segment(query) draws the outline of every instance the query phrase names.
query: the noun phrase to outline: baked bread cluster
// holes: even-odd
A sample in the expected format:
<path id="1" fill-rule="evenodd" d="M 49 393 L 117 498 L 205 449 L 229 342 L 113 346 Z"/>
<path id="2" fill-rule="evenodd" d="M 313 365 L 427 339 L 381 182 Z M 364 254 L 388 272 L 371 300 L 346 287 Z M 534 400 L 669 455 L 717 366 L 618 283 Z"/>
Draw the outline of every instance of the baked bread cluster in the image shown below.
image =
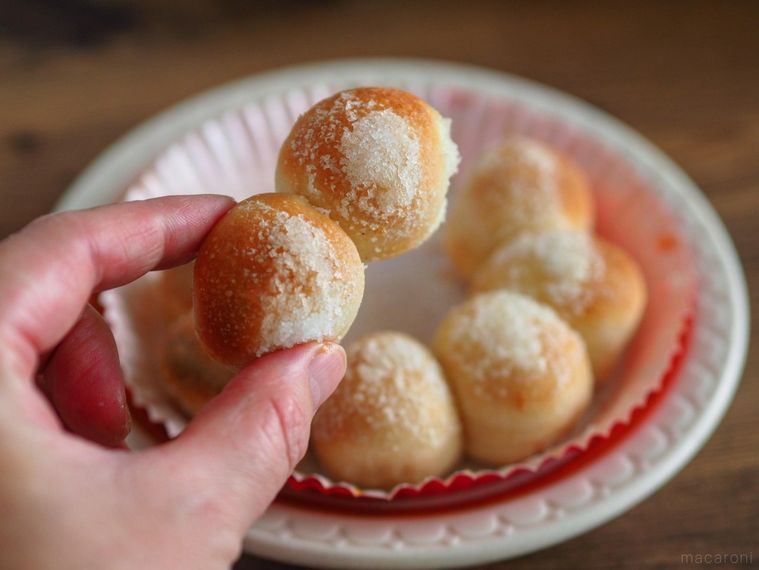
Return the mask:
<path id="1" fill-rule="evenodd" d="M 507 289 L 525 294 L 553 308 L 585 341 L 597 383 L 606 380 L 613 370 L 624 347 L 633 334 L 640 320 L 646 301 L 646 287 L 642 273 L 637 263 L 621 248 L 597 236 L 585 232 L 557 230 L 543 233 L 523 235 L 513 241 L 502 244 L 475 273 L 472 284 L 473 291 L 481 292 L 499 289 Z"/>
<path id="2" fill-rule="evenodd" d="M 343 91 L 316 104 L 299 118 L 281 149 L 276 171 L 276 194 L 256 194 L 233 207 L 207 235 L 194 263 L 164 272 L 159 281 L 166 317 L 171 323 L 161 355 L 166 390 L 186 412 L 193 413 L 221 389 L 236 370 L 267 353 L 312 341 L 340 341 L 356 317 L 364 291 L 364 262 L 393 257 L 417 246 L 436 230 L 444 218 L 448 186 L 460 158 L 450 135 L 450 122 L 420 98 L 398 89 L 365 87 Z"/>
<path id="3" fill-rule="evenodd" d="M 357 88 L 339 93 L 316 104 L 299 118 L 281 147 L 276 172 L 276 194 L 260 194 L 244 200 L 223 217 L 203 243 L 195 263 L 193 307 L 198 335 L 211 356 L 227 365 L 241 367 L 264 354 L 310 341 L 339 341 L 353 322 L 364 292 L 363 261 L 393 257 L 418 245 L 438 227 L 443 218 L 449 181 L 458 164 L 458 152 L 450 137 L 450 123 L 420 98 L 400 90 L 383 88 Z"/>
<path id="4" fill-rule="evenodd" d="M 445 244 L 453 265 L 470 284 L 471 299 L 450 311 L 437 332 L 433 346 L 458 399 L 469 455 L 488 464 L 517 462 L 549 446 L 571 430 L 590 404 L 594 388 L 610 376 L 642 318 L 647 295 L 645 281 L 640 267 L 624 250 L 592 234 L 595 210 L 588 181 L 578 166 L 541 142 L 514 136 L 483 156 L 460 191 L 446 226 Z"/>
<path id="5" fill-rule="evenodd" d="M 570 432 L 589 407 L 596 385 L 610 376 L 640 320 L 647 298 L 642 270 L 624 250 L 592 234 L 595 210 L 590 187 L 582 170 L 568 158 L 537 141 L 515 136 L 483 155 L 458 192 L 444 228 L 444 243 L 454 269 L 469 283 L 471 296 L 443 317 L 430 347 L 399 331 L 381 331 L 364 337 L 347 347 L 347 372 L 340 386 L 318 412 L 313 422 L 312 448 L 323 469 L 333 478 L 366 487 L 387 488 L 449 473 L 464 455 L 492 467 L 517 462 L 545 449 Z M 267 353 L 309 341 L 340 340 L 353 322 L 364 294 L 364 263 L 399 255 L 419 245 L 436 230 L 445 217 L 447 189 L 460 159 L 447 120 L 415 95 L 388 88 L 357 88 L 336 94 L 316 104 L 298 119 L 281 148 L 276 171 L 276 194 L 259 194 L 239 203 L 213 229 L 202 246 L 193 269 L 181 268 L 163 274 L 161 289 L 172 298 L 165 309 L 174 321 L 163 352 L 166 390 L 190 415 L 220 390 L 238 368 Z M 188 282 L 191 271 L 195 281 L 191 299 L 178 283 Z"/>

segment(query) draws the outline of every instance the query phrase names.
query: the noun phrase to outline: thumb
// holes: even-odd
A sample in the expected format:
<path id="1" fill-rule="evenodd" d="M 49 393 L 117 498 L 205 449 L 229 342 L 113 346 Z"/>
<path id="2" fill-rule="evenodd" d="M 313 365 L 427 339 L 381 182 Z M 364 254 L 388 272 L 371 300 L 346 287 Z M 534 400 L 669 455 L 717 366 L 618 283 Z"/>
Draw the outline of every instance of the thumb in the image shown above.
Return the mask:
<path id="1" fill-rule="evenodd" d="M 202 494 L 215 496 L 219 507 L 246 529 L 269 505 L 307 449 L 311 421 L 317 408 L 334 390 L 344 374 L 346 362 L 343 348 L 333 343 L 320 344 L 312 343 L 264 356 L 238 374 L 217 397 L 208 404 L 173 443 L 173 453 L 180 454 L 183 471 L 204 486 Z"/>

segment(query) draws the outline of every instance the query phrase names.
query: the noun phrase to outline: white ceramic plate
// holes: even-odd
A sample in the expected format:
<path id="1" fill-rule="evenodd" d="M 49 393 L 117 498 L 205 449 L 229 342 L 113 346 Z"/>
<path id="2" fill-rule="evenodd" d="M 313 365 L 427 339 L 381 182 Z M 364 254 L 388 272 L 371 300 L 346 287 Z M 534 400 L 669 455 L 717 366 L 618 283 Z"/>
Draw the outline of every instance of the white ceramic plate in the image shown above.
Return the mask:
<path id="1" fill-rule="evenodd" d="M 321 567 L 415 568 L 460 566 L 521 555 L 568 539 L 602 523 L 630 508 L 668 480 L 693 456 L 717 426 L 736 389 L 745 358 L 748 335 L 747 299 L 745 283 L 734 248 L 721 222 L 693 183 L 668 159 L 638 135 L 614 119 L 577 100 L 544 87 L 506 75 L 469 67 L 435 62 L 398 60 L 356 60 L 304 66 L 262 75 L 225 86 L 179 104 L 128 134 L 102 154 L 74 183 L 57 206 L 59 210 L 84 207 L 115 201 L 164 148 L 188 131 L 229 110 L 305 85 L 326 84 L 462 85 L 471 90 L 524 103 L 539 112 L 549 112 L 586 131 L 623 156 L 654 189 L 675 218 L 694 257 L 700 278 L 697 311 L 691 346 L 675 384 L 652 415 L 616 447 L 558 481 L 527 494 L 457 510 L 416 516 L 362 515 L 275 503 L 247 535 L 246 548 L 251 552 L 276 559 Z"/>

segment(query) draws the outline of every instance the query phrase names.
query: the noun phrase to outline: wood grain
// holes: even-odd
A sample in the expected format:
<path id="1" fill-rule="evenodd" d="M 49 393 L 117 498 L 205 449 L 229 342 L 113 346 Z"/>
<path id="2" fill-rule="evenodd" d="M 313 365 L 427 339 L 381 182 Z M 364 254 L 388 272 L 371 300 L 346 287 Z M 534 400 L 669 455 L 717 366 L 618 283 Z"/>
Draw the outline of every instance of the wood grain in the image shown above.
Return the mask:
<path id="1" fill-rule="evenodd" d="M 327 58 L 379 55 L 431 57 L 479 64 L 521 75 L 575 94 L 631 124 L 679 163 L 705 192 L 729 228 L 743 260 L 751 293 L 759 292 L 759 31 L 759 2 L 633 3 L 539 2 L 274 2 L 147 0 L 133 3 L 41 0 L 18 2 L 0 0 L 0 238 L 49 210 L 78 173 L 111 142 L 148 117 L 190 95 L 232 79 L 284 65 Z M 721 427 L 693 462 L 653 497 L 611 523 L 564 544 L 508 563 L 508 568 L 667 568 L 680 566 L 680 553 L 752 553 L 759 565 L 759 386 L 759 341 L 753 340 L 743 383 Z M 239 569 L 280 568 L 285 566 L 246 556 L 238 564 Z M 505 568 L 507 563 L 496 563 L 488 568 Z"/>

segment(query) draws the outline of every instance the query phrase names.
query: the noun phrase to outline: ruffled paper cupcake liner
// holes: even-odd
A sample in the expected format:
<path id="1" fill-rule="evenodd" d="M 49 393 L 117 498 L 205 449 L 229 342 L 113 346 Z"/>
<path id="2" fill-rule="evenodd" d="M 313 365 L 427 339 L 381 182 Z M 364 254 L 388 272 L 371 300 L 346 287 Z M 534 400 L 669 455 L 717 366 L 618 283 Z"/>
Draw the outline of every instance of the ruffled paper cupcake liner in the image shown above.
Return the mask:
<path id="1" fill-rule="evenodd" d="M 576 160 L 590 179 L 597 206 L 597 233 L 627 250 L 642 266 L 650 297 L 641 324 L 616 374 L 596 394 L 591 408 L 569 436 L 544 452 L 518 464 L 493 469 L 466 462 L 446 477 L 399 485 L 390 490 L 361 489 L 352 484 L 330 480 L 308 456 L 293 475 L 285 492 L 288 497 L 321 495 L 329 499 L 396 502 L 458 493 L 490 485 L 533 479 L 606 442 L 650 404 L 652 396 L 662 390 L 685 346 L 695 303 L 697 281 L 693 262 L 668 206 L 657 191 L 655 181 L 644 179 L 624 156 L 624 149 L 610 148 L 593 134 L 554 115 L 536 112 L 526 103 L 505 97 L 496 98 L 453 86 L 397 85 L 420 94 L 454 123 L 452 134 L 462 155 L 461 171 L 452 183 L 451 200 L 456 200 L 456 184 L 465 178 L 475 159 L 506 136 L 520 134 L 540 139 Z M 168 148 L 123 196 L 128 201 L 167 195 L 208 193 L 227 194 L 237 199 L 274 190 L 274 171 L 279 148 L 298 115 L 317 101 L 345 85 L 312 85 L 254 102 L 209 121 Z M 420 248 L 394 259 L 369 264 L 363 305 L 345 343 L 366 333 L 379 330 L 400 330 L 428 342 L 444 313 L 466 297 L 466 287 L 455 278 L 440 244 L 440 231 Z M 103 294 L 101 298 L 119 348 L 126 380 L 134 405 L 144 410 L 150 422 L 161 427 L 170 438 L 179 434 L 189 421 L 161 387 L 159 347 L 169 323 L 163 315 L 156 274 L 150 274 L 131 284 Z"/>

